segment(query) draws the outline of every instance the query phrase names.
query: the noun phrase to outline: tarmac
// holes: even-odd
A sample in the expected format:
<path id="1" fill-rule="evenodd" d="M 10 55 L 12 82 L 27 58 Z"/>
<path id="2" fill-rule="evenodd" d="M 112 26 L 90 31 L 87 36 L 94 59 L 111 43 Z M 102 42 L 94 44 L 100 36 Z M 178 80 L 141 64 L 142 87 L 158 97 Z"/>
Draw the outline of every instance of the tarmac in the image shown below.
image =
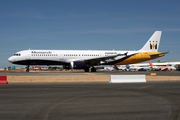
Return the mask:
<path id="1" fill-rule="evenodd" d="M 173 80 L 173 78 L 179 78 L 180 76 L 179 71 L 149 71 L 131 72 L 113 71 L 109 72 L 105 71 L 93 73 L 77 72 L 73 71 L 69 72 L 35 72 L 33 71 L 28 73 L 24 72 L 0 72 L 0 75 L 7 75 L 9 84 L 0 84 L 0 119 L 5 120 L 53 120 L 55 119 L 72 120 L 87 119 L 85 120 L 100 119 L 108 119 L 115 120 L 119 119 L 124 120 L 134 119 L 143 120 L 150 120 L 154 119 L 163 120 L 176 120 L 180 119 L 180 80 Z M 129 75 L 142 74 L 146 74 L 146 79 L 149 77 L 156 81 L 148 81 L 148 79 L 146 83 L 109 83 L 110 78 L 108 77 L 111 75 L 125 75 L 123 74 Z M 63 81 L 58 82 L 58 80 L 65 80 Z M 67 82 L 68 79 L 72 81 Z M 81 77 L 83 79 L 78 79 Z"/>
<path id="2" fill-rule="evenodd" d="M 7 72 L 0 72 L 0 75 L 15 76 L 64 76 L 62 75 L 66 76 L 77 75 L 75 76 L 80 75 L 114 75 L 129 74 L 129 75 L 132 74 L 140 74 L 151 75 L 151 73 L 156 73 L 156 76 L 180 76 L 180 71 L 106 71 L 94 72 L 90 72 L 74 71 L 66 71 L 68 72 L 60 71 L 31 71 L 27 73 L 28 72 L 16 72 L 11 71 Z"/>
<path id="3" fill-rule="evenodd" d="M 106 82 L 90 82 L 82 83 L 84 82 L 74 83 L 10 83 L 7 85 L 0 85 L 0 119 L 3 120 L 53 120 L 57 119 L 70 120 L 78 120 L 82 119 L 91 120 L 99 120 L 103 119 L 114 120 L 131 120 L 129 119 L 138 120 L 176 120 L 180 119 L 180 81 L 169 81 L 167 82 L 152 82 L 142 83 L 114 84 Z"/>

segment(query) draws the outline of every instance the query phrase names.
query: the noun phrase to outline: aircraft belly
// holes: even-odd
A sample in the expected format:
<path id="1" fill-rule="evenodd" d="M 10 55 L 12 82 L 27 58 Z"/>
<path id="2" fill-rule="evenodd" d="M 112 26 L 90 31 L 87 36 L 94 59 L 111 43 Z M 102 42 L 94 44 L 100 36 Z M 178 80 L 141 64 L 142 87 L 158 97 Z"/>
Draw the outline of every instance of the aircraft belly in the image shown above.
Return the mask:
<path id="1" fill-rule="evenodd" d="M 13 62 L 13 64 L 26 65 L 63 65 L 67 63 L 60 61 L 46 60 L 34 60 L 30 59 L 32 60 L 24 60 Z"/>

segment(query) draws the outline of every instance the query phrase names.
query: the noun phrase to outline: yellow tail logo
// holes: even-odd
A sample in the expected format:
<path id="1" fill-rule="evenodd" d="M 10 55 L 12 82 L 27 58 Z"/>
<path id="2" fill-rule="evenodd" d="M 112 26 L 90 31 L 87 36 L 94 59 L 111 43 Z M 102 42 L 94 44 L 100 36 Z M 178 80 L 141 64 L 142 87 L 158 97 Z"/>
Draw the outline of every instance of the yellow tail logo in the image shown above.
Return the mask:
<path id="1" fill-rule="evenodd" d="M 150 49 L 157 49 L 157 43 L 155 45 L 153 40 L 153 44 L 150 43 Z M 150 41 L 151 42 L 151 41 Z M 157 42 L 157 41 L 156 41 Z"/>

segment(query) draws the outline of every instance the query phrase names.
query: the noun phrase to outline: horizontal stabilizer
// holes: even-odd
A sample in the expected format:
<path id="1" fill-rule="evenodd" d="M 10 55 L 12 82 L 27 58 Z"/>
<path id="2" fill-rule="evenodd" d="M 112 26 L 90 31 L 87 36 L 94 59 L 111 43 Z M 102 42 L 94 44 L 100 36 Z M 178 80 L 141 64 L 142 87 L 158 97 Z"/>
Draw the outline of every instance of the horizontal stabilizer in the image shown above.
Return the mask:
<path id="1" fill-rule="evenodd" d="M 150 57 L 152 58 L 160 55 L 169 54 L 171 52 L 170 51 L 166 52 L 157 54 L 151 54 Z"/>

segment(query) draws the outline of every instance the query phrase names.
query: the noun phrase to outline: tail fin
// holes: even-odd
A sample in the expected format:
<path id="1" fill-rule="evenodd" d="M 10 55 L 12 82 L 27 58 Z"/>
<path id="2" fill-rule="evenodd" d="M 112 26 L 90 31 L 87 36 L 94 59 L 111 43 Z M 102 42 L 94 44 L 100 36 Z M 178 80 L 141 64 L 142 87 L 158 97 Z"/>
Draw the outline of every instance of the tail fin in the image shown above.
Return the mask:
<path id="1" fill-rule="evenodd" d="M 118 70 L 118 68 L 115 64 L 114 67 L 114 69 Z"/>
<path id="2" fill-rule="evenodd" d="M 143 47 L 140 51 L 147 51 L 158 52 L 158 50 L 160 42 L 161 35 L 162 31 L 155 31 L 153 35 L 151 37 Z"/>
<path id="3" fill-rule="evenodd" d="M 37 68 L 42 69 L 42 67 L 40 66 Z"/>
<path id="4" fill-rule="evenodd" d="M 150 66 L 154 66 L 150 60 L 149 62 Z"/>
<path id="5" fill-rule="evenodd" d="M 125 67 L 129 69 L 130 67 L 130 65 L 125 65 L 127 66 Z"/>
<path id="6" fill-rule="evenodd" d="M 35 68 L 32 64 L 32 68 L 35 69 Z"/>

